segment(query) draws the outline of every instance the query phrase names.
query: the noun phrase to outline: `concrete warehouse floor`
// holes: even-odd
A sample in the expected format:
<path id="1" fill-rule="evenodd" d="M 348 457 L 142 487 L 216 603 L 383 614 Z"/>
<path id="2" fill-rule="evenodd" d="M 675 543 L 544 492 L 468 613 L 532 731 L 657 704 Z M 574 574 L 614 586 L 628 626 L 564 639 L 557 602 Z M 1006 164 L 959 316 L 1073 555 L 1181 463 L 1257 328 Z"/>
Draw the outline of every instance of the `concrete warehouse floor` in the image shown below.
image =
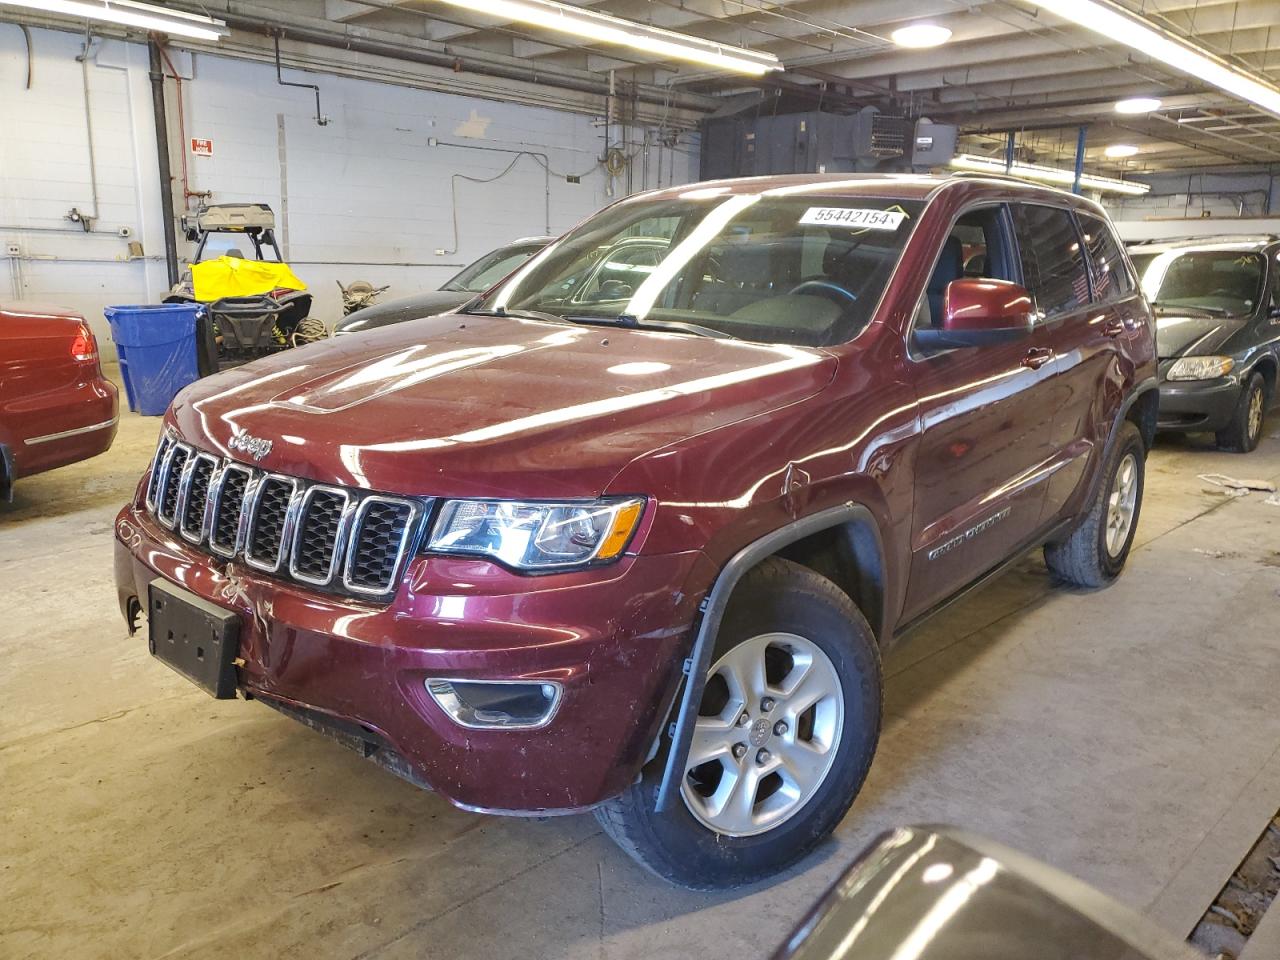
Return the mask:
<path id="1" fill-rule="evenodd" d="M 482 817 L 455 810 L 258 703 L 215 702 L 147 655 L 143 637 L 127 638 L 111 585 L 112 518 L 146 466 L 160 421 L 125 414 L 114 449 L 103 457 L 18 484 L 16 503 L 0 507 L 0 587 L 7 602 L 0 639 L 0 950 L 5 958 L 305 957 L 310 958 L 705 958 L 766 956 L 849 859 L 880 830 L 901 823 L 943 820 L 980 831 L 1080 876 L 1185 937 L 1280 804 L 1280 634 L 1280 507 L 1206 494 L 1199 473 L 1280 479 L 1278 428 L 1251 457 L 1226 455 L 1193 441 L 1161 441 L 1152 457 L 1137 550 L 1120 582 L 1096 595 L 1053 588 L 1037 555 L 932 622 L 888 658 L 887 725 L 869 782 L 833 842 L 777 883 L 721 895 L 695 895 L 655 882 L 612 846 L 589 816 L 535 822 Z"/>

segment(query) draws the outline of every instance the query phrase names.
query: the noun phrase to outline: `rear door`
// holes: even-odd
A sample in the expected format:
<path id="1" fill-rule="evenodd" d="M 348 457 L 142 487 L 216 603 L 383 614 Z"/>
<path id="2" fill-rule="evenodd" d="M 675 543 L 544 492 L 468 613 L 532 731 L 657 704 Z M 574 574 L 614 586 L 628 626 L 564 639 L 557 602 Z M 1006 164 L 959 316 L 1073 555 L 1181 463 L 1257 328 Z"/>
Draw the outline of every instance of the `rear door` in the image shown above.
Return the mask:
<path id="1" fill-rule="evenodd" d="M 1025 283 L 1036 299 L 1046 340 L 1054 353 L 1048 388 L 1055 412 L 1044 521 L 1079 508 L 1072 496 L 1084 492 L 1081 483 L 1104 446 L 1126 381 L 1116 365 L 1123 361 L 1121 342 L 1138 334 L 1146 309 L 1110 225 L 1103 219 L 1062 206 L 1020 202 L 1014 210 Z"/>
<path id="2" fill-rule="evenodd" d="M 922 432 L 917 451 L 915 498 L 912 527 L 912 570 L 903 615 L 909 621 L 1005 560 L 1032 537 L 1040 524 L 1045 494 L 1044 465 L 1048 459 L 1055 412 L 1047 388 L 1052 353 L 1042 330 L 1036 329 L 1029 335 L 1010 342 L 924 354 L 913 347 L 911 377 L 917 389 Z M 915 326 L 941 323 L 940 311 L 947 284 L 968 274 L 1020 282 L 1021 275 L 1007 206 L 1000 204 L 974 207 L 961 214 L 943 247 L 918 311 Z"/>

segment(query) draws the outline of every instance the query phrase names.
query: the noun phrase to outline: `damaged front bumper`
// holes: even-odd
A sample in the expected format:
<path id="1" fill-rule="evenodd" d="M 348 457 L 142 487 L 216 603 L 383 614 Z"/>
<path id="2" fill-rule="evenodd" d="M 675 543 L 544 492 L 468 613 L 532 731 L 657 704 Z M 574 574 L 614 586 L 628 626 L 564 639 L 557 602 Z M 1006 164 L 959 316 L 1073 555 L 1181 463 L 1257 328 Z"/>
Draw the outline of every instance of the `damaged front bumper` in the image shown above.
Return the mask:
<path id="1" fill-rule="evenodd" d="M 132 623 L 157 577 L 239 615 L 238 688 L 355 747 L 372 760 L 468 809 L 511 814 L 544 814 L 583 810 L 615 795 L 632 781 L 652 748 L 677 686 L 699 602 L 715 573 L 701 552 L 625 557 L 608 567 L 537 577 L 517 575 L 488 562 L 465 558 L 416 556 L 389 605 L 315 592 L 195 549 L 131 504 L 116 517 L 115 575 L 121 610 Z M 482 728 L 457 722 L 426 685 L 437 678 L 468 681 L 521 681 L 555 691 L 556 702 L 544 725 Z"/>

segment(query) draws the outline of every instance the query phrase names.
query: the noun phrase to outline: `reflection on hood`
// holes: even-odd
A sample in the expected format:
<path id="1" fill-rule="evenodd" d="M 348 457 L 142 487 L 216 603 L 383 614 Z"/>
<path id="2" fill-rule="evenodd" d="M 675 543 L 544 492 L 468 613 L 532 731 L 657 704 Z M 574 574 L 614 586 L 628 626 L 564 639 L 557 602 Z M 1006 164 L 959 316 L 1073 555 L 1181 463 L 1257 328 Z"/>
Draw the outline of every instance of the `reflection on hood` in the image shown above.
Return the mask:
<path id="1" fill-rule="evenodd" d="M 1167 359 L 1185 356 L 1208 355 L 1220 353 L 1224 344 L 1245 325 L 1247 319 L 1196 314 L 1179 314 L 1168 308 L 1171 312 L 1157 315 L 1157 352 L 1160 359 Z"/>

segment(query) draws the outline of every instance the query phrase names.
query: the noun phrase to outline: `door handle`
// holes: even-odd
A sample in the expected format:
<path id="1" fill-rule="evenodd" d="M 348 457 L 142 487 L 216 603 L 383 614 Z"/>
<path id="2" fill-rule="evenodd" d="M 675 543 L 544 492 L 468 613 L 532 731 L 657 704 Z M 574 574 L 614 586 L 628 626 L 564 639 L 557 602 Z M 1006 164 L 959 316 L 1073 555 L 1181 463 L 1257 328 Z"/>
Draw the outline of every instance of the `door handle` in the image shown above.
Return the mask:
<path id="1" fill-rule="evenodd" d="M 1126 328 L 1123 322 L 1117 319 L 1111 319 L 1104 324 L 1102 329 L 1103 335 L 1114 338 L 1125 334 Z"/>
<path id="2" fill-rule="evenodd" d="M 1055 355 L 1052 349 L 1040 347 L 1030 349 L 1021 361 L 1021 365 L 1033 370 L 1037 370 L 1044 365 L 1053 359 Z"/>

